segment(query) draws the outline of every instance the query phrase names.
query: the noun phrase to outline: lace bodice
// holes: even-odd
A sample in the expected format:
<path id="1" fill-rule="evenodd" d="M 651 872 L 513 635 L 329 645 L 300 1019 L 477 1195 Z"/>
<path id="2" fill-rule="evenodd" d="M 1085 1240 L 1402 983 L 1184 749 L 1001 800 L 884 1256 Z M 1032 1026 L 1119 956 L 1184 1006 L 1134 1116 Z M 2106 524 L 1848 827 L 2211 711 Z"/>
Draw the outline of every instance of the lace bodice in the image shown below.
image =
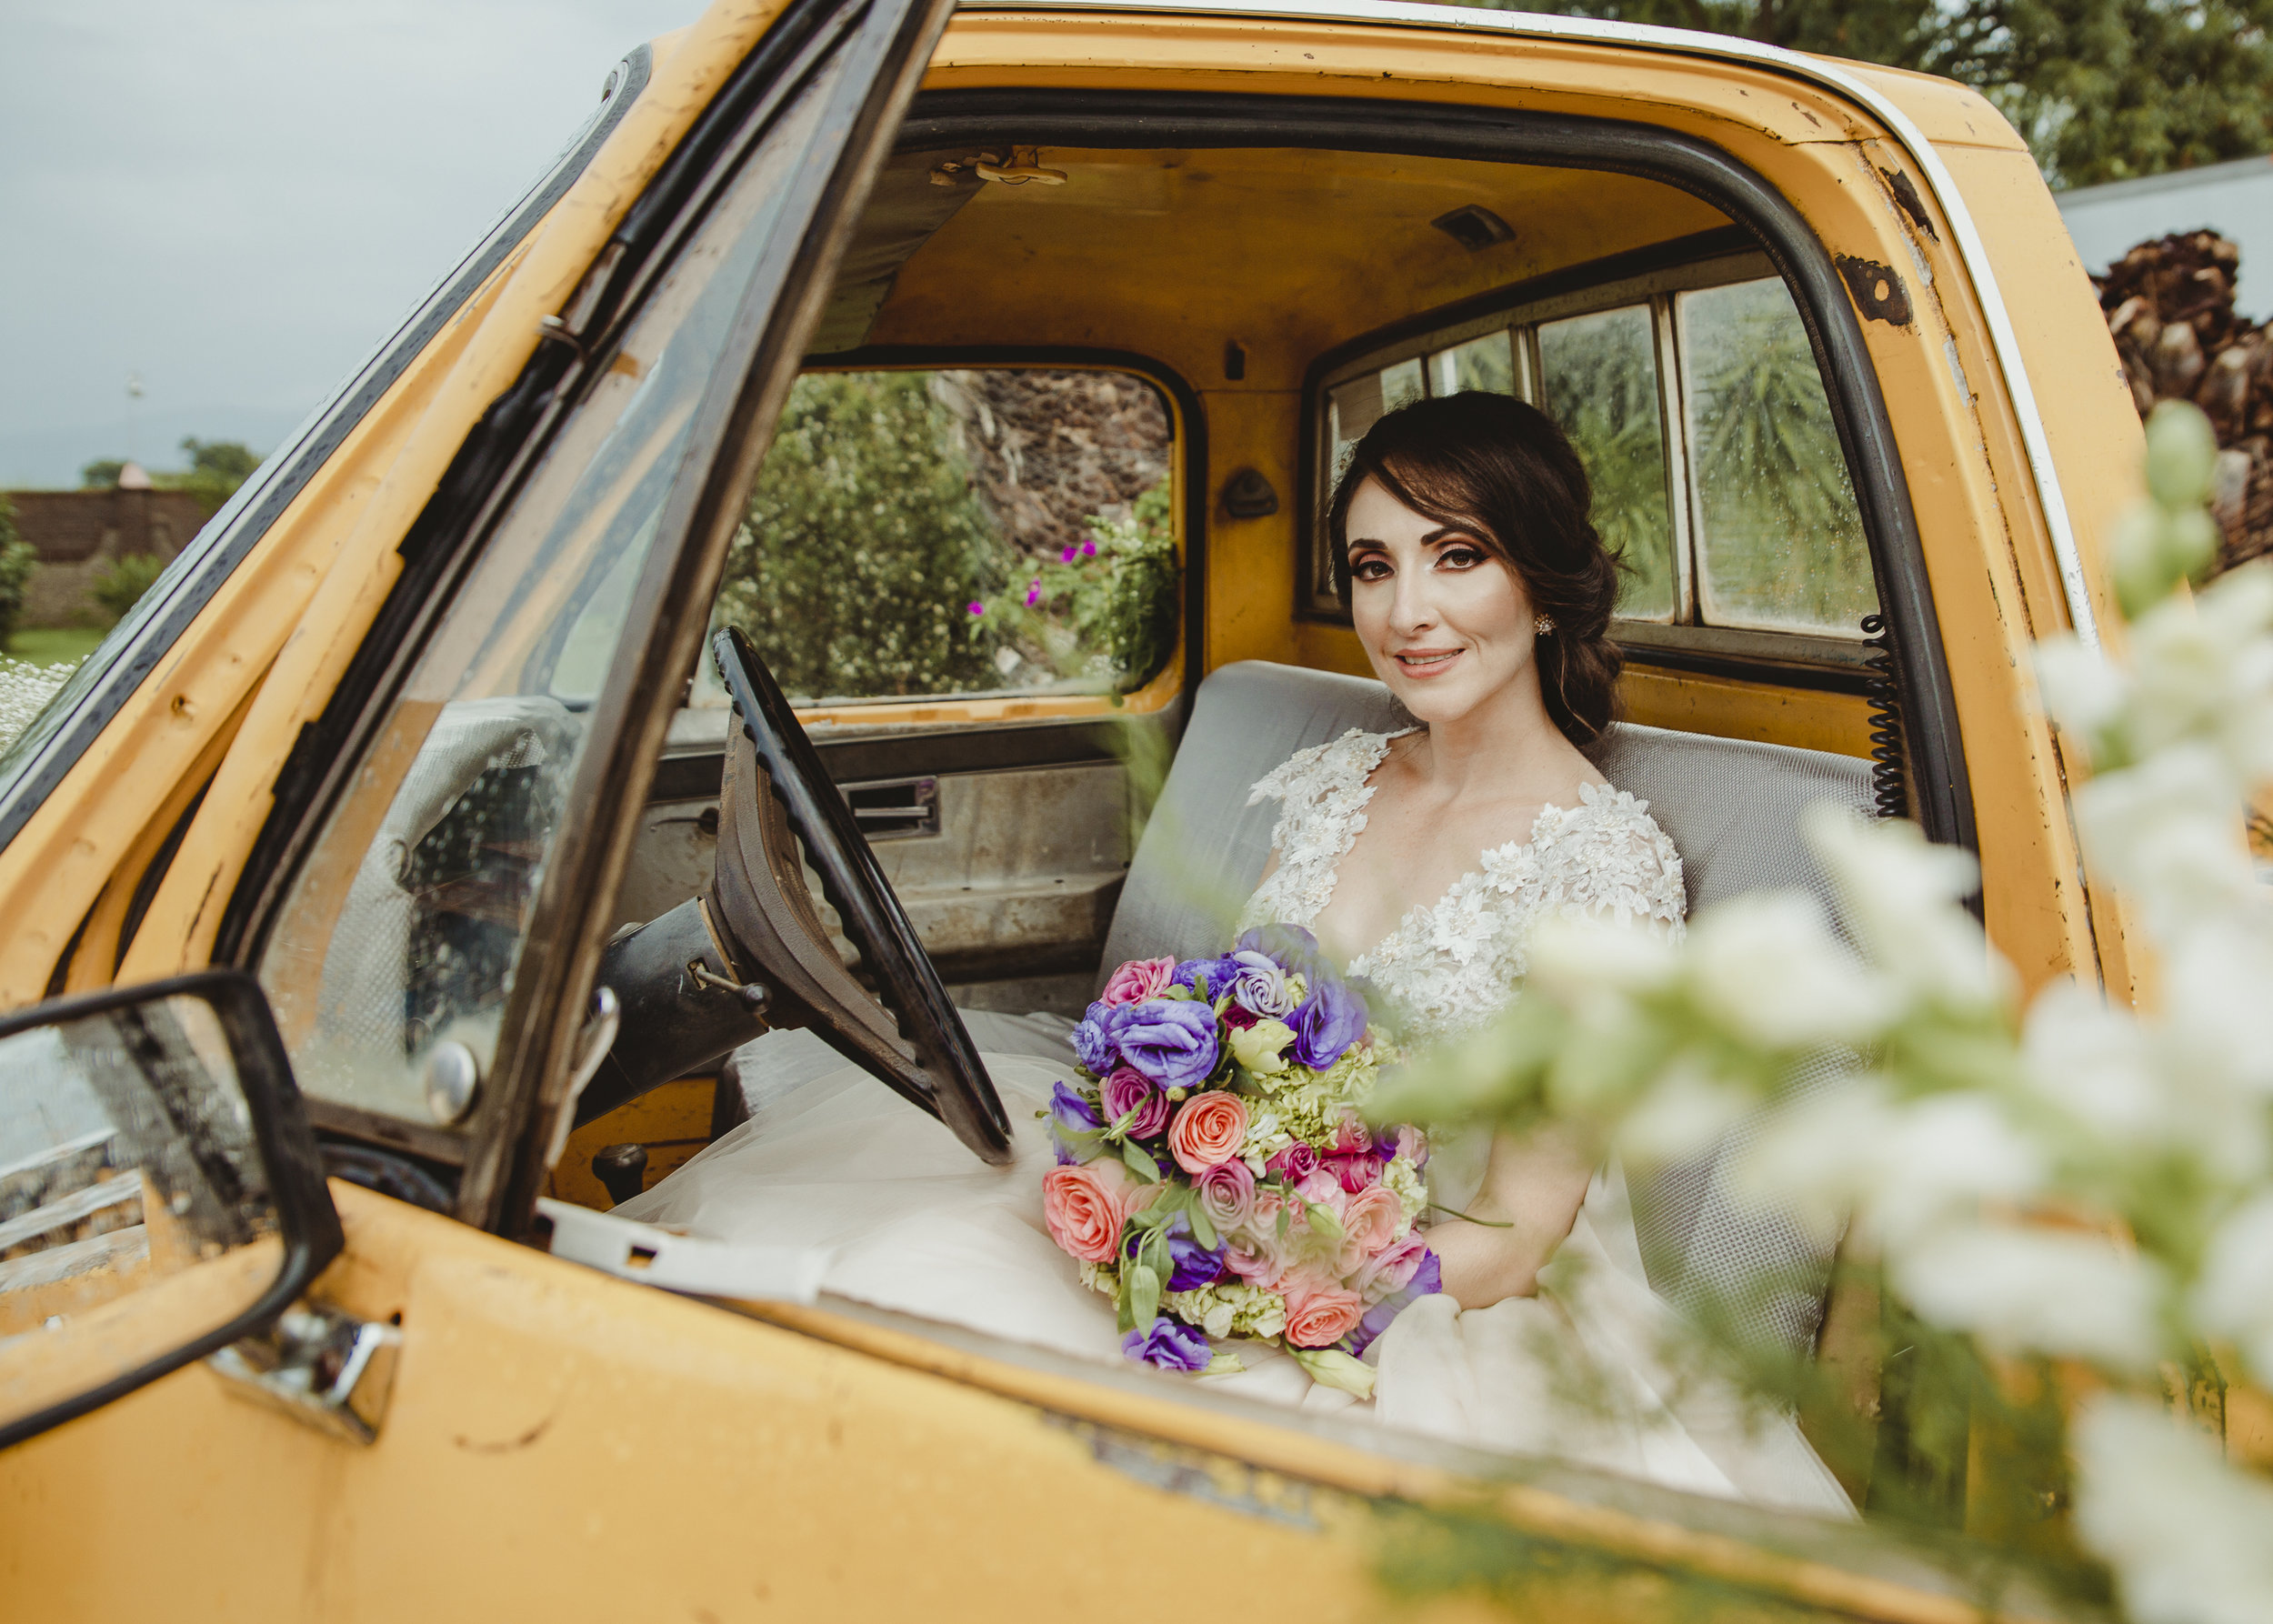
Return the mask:
<path id="1" fill-rule="evenodd" d="M 1432 906 L 1413 907 L 1388 935 L 1349 963 L 1348 973 L 1367 977 L 1393 1003 L 1405 1040 L 1418 1047 L 1459 1035 L 1487 1022 L 1517 993 L 1527 969 L 1525 941 L 1537 920 L 1553 915 L 1594 916 L 1643 927 L 1677 939 L 1684 928 L 1685 904 L 1680 857 L 1639 799 L 1611 787 L 1587 786 L 1577 807 L 1543 807 L 1527 838 L 1491 848 Z M 1252 787 L 1249 806 L 1272 797 L 1283 802 L 1272 839 L 1280 865 L 1257 888 L 1240 914 L 1240 928 L 1279 921 L 1310 927 L 1333 896 L 1340 861 L 1367 825 L 1365 808 L 1375 791 L 1369 780 L 1395 737 L 1351 730 L 1338 739 L 1298 752 Z"/>

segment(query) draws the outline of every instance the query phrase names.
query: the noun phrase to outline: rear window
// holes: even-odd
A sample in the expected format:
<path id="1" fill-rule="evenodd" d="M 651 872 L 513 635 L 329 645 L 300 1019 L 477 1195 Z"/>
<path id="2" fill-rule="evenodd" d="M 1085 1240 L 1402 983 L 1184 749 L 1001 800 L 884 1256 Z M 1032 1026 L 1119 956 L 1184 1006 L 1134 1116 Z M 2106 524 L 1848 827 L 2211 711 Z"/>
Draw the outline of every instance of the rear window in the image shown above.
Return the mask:
<path id="1" fill-rule="evenodd" d="M 1877 610 L 1874 579 L 1858 512 L 1806 329 L 1784 284 L 1750 256 L 1523 306 L 1406 342 L 1333 368 L 1323 380 L 1313 513 L 1322 514 L 1352 446 L 1381 415 L 1414 399 L 1477 389 L 1513 395 L 1542 406 L 1570 436 L 1593 481 L 1597 528 L 1627 566 L 1617 615 L 1637 633 L 1650 624 L 1860 640 L 1860 619 Z M 1341 618 L 1324 525 L 1313 524 L 1306 612 Z"/>

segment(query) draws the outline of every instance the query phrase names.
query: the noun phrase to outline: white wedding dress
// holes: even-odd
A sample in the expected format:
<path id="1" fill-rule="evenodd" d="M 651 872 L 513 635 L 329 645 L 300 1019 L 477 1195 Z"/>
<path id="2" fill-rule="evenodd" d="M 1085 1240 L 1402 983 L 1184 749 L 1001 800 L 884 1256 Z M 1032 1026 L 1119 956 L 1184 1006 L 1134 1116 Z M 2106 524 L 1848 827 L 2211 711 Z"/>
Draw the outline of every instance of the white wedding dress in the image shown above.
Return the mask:
<path id="1" fill-rule="evenodd" d="M 1006 1169 L 981 1165 L 944 1127 L 841 1063 L 767 1098 L 746 1121 L 618 1212 L 706 1236 L 827 1248 L 826 1292 L 1083 1358 L 1124 1364 L 1110 1300 L 1082 1287 L 1076 1264 L 1047 1238 L 1039 1181 L 1054 1158 L 1043 1115 L 1056 1080 L 1070 1076 L 1071 1050 L 1061 1064 L 1000 1053 L 982 1057 L 1014 1124 L 1016 1156 Z M 1367 1352 L 1377 1376 L 1371 1401 L 1314 1384 L 1291 1358 L 1254 1343 L 1233 1344 L 1247 1368 L 1233 1375 L 1176 1378 L 1487 1449 L 1560 1458 L 1683 1489 L 1824 1514 L 1852 1516 L 1848 1499 L 1787 1417 L 1750 1410 L 1732 1390 L 1661 1359 L 1677 1315 L 1648 1285 L 1616 1168 L 1597 1175 L 1537 1294 L 1463 1312 L 1446 1296 L 1424 1297 L 1404 1310 Z M 1545 807 L 1527 837 L 1490 850 L 1432 907 L 1413 908 L 1390 935 L 1348 965 L 1389 1003 L 1407 1048 L 1457 1037 L 1493 1018 L 1521 987 L 1527 931 L 1543 916 L 1590 914 L 1678 937 L 1685 914 L 1679 857 L 1638 799 L 1610 787 L 1587 787 L 1577 808 Z M 1371 777 L 1393 737 L 1357 732 L 1298 753 L 1257 785 L 1250 798 L 1283 802 L 1272 841 L 1280 863 L 1242 909 L 1240 927 L 1278 921 L 1309 927 L 1332 896 L 1339 862 L 1365 827 Z M 1489 1138 L 1477 1133 L 1438 1138 L 1428 1169 L 1433 1201 L 1462 1209 L 1479 1188 Z M 819 1052 L 809 1034 L 781 1034 L 784 1055 Z M 1188 944 L 1196 957 L 1226 944 Z"/>

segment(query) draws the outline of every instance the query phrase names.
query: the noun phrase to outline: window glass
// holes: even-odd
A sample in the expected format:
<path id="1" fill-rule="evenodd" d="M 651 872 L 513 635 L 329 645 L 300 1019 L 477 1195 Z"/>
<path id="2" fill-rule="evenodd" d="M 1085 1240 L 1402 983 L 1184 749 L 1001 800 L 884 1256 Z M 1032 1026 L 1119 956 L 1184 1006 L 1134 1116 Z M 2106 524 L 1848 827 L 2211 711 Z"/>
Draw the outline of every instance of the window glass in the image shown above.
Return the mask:
<path id="1" fill-rule="evenodd" d="M 1606 545 L 1627 565 L 1617 612 L 1631 618 L 1670 620 L 1676 598 L 1667 462 L 1651 309 L 1641 304 L 1543 325 L 1537 330 L 1547 409 L 1570 437 L 1592 482 L 1594 522 Z"/>
<path id="2" fill-rule="evenodd" d="M 429 1058 L 444 1042 L 463 1043 L 487 1075 L 534 900 L 562 824 L 585 735 L 584 720 L 612 665 L 637 578 L 683 458 L 696 414 L 763 251 L 778 226 L 796 156 L 812 144 L 841 55 L 829 61 L 782 117 L 646 301 L 609 365 L 554 441 L 444 614 L 287 895 L 258 968 L 305 1093 L 385 1115 L 432 1121 L 423 1082 Z"/>
<path id="3" fill-rule="evenodd" d="M 1429 356 L 1428 370 L 1431 395 L 1441 396 L 1466 391 L 1516 395 L 1517 391 L 1510 333 L 1504 328 L 1438 352 Z"/>
<path id="4" fill-rule="evenodd" d="M 1859 618 L 1877 610 L 1875 586 L 1862 526 L 1815 359 L 1797 311 L 1780 279 L 1763 279 L 1681 294 L 1679 305 L 1698 546 L 1699 613 L 1706 624 L 1855 637 Z"/>
<path id="5" fill-rule="evenodd" d="M 731 548 L 712 624 L 745 630 L 792 699 L 807 704 L 1012 692 L 1124 693 L 1141 687 L 1165 667 L 1177 643 L 1180 599 L 1171 495 L 1172 421 L 1159 391 L 1136 375 L 1101 370 L 1005 369 L 809 373 L 796 382 Z M 706 661 L 693 701 L 697 707 L 726 704 Z"/>

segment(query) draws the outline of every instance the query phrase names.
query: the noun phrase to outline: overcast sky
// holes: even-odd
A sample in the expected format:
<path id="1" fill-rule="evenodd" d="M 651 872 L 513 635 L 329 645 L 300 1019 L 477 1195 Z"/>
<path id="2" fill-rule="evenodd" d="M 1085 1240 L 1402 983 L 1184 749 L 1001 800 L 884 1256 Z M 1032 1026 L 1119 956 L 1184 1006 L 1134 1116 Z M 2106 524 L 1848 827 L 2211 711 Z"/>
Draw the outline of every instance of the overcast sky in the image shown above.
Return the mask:
<path id="1" fill-rule="evenodd" d="M 0 99 L 0 486 L 75 484 L 83 462 L 132 452 L 152 467 L 178 466 L 180 437 L 243 438 L 262 453 L 322 399 L 536 175 L 594 106 L 606 73 L 627 49 L 698 16 L 699 0 L 0 0 L 8 90 Z M 146 391 L 131 430 L 125 381 L 139 374 Z"/>

